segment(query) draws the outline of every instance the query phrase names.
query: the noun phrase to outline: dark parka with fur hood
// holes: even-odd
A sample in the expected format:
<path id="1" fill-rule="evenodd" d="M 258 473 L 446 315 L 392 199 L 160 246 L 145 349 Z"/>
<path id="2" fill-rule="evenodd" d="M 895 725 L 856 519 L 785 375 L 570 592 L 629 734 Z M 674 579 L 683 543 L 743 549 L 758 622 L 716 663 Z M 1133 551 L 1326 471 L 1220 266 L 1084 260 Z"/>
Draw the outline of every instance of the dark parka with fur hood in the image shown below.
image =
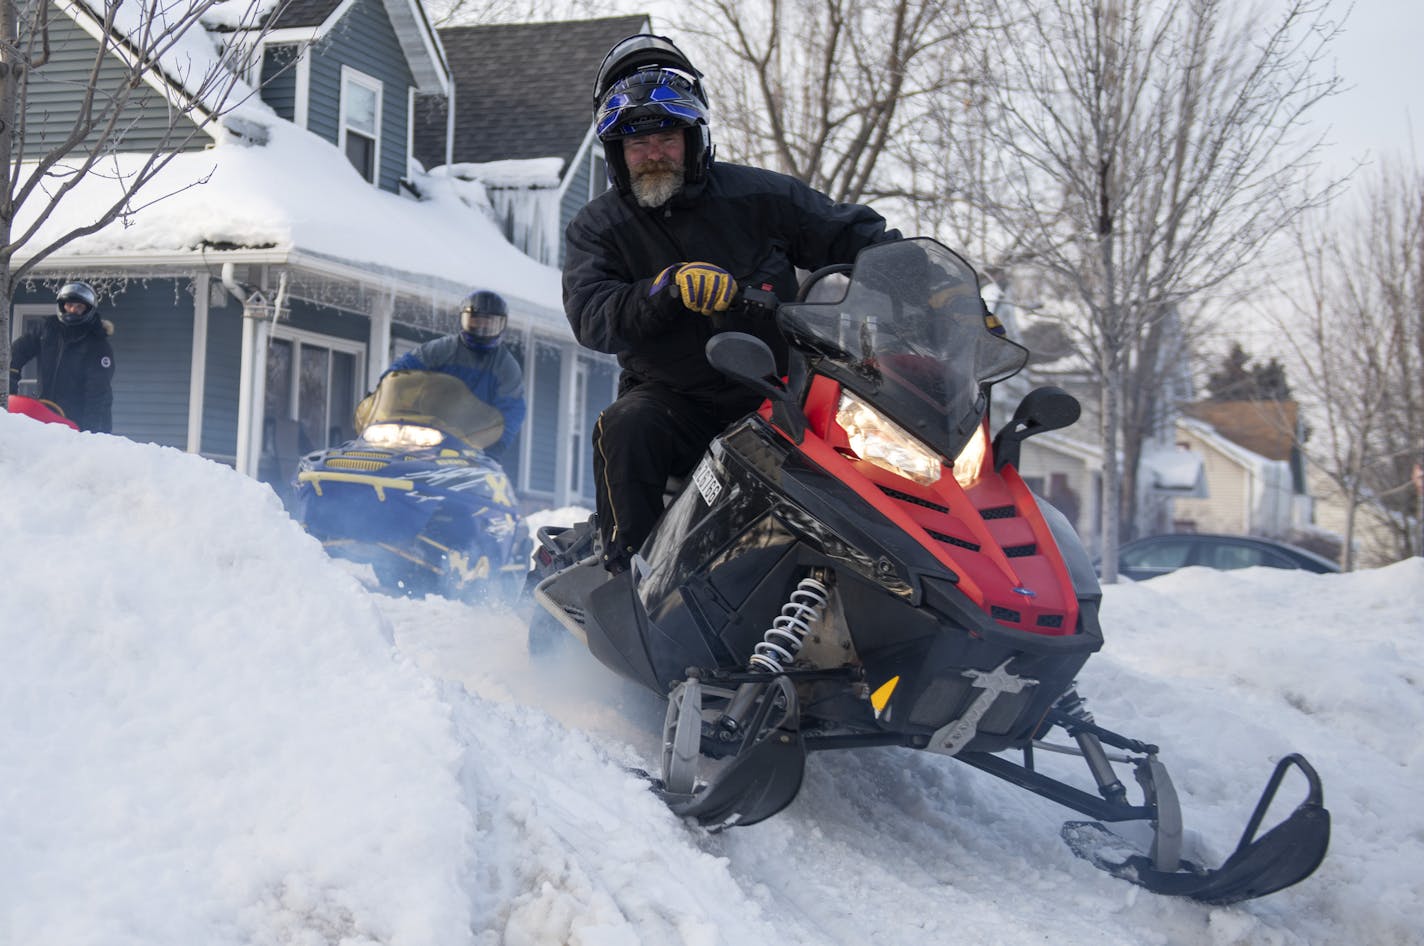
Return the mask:
<path id="1" fill-rule="evenodd" d="M 705 360 L 705 341 L 721 331 L 740 331 L 757 335 L 771 346 L 783 371 L 786 366 L 786 344 L 769 320 L 731 312 L 706 317 L 684 308 L 674 292 L 648 296 L 653 281 L 665 267 L 691 261 L 709 262 L 727 269 L 740 286 L 768 287 L 784 302 L 795 298 L 797 268 L 810 271 L 834 263 L 851 263 L 861 248 L 901 236 L 877 213 L 861 205 L 839 204 L 795 178 L 768 170 L 715 162 L 701 182 L 687 186 L 662 207 L 649 209 L 611 188 L 585 206 L 568 226 L 563 288 L 566 315 L 581 345 L 617 355 L 623 370 L 620 393 L 641 381 L 656 381 L 716 411 L 732 401 L 748 401 L 741 409 L 750 409 L 760 397 L 731 382 Z"/>
<path id="2" fill-rule="evenodd" d="M 112 323 L 94 315 L 79 325 L 64 325 L 56 315 L 45 318 L 38 330 L 31 330 L 16 340 L 12 348 L 9 387 L 10 394 L 16 393 L 21 370 L 32 359 L 38 358 L 39 397 L 56 403 L 68 418 L 83 430 L 109 433 L 112 428 L 112 379 L 114 371 L 114 355 L 108 336 L 113 332 Z"/>

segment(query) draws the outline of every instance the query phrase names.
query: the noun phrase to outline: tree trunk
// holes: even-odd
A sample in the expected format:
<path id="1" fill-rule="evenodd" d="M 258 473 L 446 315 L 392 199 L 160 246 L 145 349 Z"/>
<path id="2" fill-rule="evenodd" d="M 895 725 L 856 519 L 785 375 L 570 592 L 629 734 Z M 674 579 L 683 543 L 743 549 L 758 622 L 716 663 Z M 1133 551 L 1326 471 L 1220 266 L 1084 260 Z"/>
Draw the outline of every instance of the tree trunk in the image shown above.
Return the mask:
<path id="1" fill-rule="evenodd" d="M 13 159 L 13 129 L 17 126 L 18 102 L 16 69 L 19 59 L 10 45 L 0 41 L 0 167 L 8 179 Z M 11 345 L 12 291 L 10 275 L 9 254 L 0 251 L 0 412 L 7 410 L 11 359 Z M 17 31 L 17 10 L 12 0 L 0 0 L 0 37 L 13 37 Z M 8 247 L 11 241 L 12 211 L 7 197 L 0 206 L 0 247 Z"/>
<path id="2" fill-rule="evenodd" d="M 1101 507 L 1101 537 L 1102 543 L 1101 576 L 1103 583 L 1116 583 L 1118 576 L 1118 554 L 1122 485 L 1118 454 L 1120 419 L 1120 396 L 1122 381 L 1121 365 L 1115 353 L 1110 353 L 1108 369 L 1102 395 L 1102 443 L 1104 452 L 1103 463 L 1103 499 Z"/>
<path id="3" fill-rule="evenodd" d="M 1343 571 L 1349 572 L 1354 570 L 1355 562 L 1354 544 L 1355 526 L 1359 501 L 1357 491 L 1353 486 L 1347 492 L 1346 503 L 1345 532 L 1343 538 L 1340 563 Z"/>

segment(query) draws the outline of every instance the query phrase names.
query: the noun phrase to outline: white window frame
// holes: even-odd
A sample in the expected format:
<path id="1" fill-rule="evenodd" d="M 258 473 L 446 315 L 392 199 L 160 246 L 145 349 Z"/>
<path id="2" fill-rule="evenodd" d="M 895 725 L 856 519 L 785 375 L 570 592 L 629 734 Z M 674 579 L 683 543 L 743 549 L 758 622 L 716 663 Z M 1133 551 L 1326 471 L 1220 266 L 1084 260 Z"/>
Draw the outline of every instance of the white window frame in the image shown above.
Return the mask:
<path id="1" fill-rule="evenodd" d="M 301 347 L 308 345 L 355 356 L 356 360 L 354 377 L 359 387 L 353 394 L 359 403 L 361 392 L 359 388 L 360 380 L 365 378 L 365 367 L 367 356 L 367 343 L 294 328 L 279 323 L 272 328 L 271 338 L 292 342 L 293 346 L 289 399 L 286 408 L 288 418 L 296 418 L 300 388 Z M 329 411 L 331 393 L 330 386 L 330 362 L 328 362 L 327 393 Z"/>
<path id="2" fill-rule="evenodd" d="M 345 110 L 348 85 L 357 85 L 375 93 L 375 119 L 372 175 L 368 182 L 379 185 L 381 177 L 381 144 L 383 121 L 383 83 L 378 79 L 346 65 L 341 66 L 341 86 L 338 107 L 339 118 L 338 147 L 345 156 L 348 133 L 347 118 Z M 356 129 L 352 129 L 358 134 L 365 136 L 366 132 Z"/>
<path id="3" fill-rule="evenodd" d="M 56 308 L 53 303 L 23 303 L 14 305 L 12 310 L 11 329 L 12 340 L 18 340 L 24 332 L 26 319 L 41 318 L 57 314 Z"/>
<path id="4" fill-rule="evenodd" d="M 48 316 L 56 314 L 57 310 L 53 303 L 24 303 L 14 305 L 12 309 L 11 327 L 12 343 L 20 338 L 25 330 L 27 321 L 32 320 L 37 322 Z M 19 393 L 38 398 L 38 379 L 24 379 L 21 384 Z M 38 359 L 34 359 L 26 366 L 27 370 L 37 370 Z"/>

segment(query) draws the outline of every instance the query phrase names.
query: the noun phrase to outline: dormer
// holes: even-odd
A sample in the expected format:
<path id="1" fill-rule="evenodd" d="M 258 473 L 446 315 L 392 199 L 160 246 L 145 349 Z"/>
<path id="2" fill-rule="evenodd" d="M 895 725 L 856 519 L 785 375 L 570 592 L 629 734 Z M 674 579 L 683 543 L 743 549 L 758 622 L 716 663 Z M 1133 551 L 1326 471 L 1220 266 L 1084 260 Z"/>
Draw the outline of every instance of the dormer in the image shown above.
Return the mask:
<path id="1" fill-rule="evenodd" d="M 623 37 L 651 30 L 651 19 L 643 14 L 582 20 L 441 28 L 439 32 L 451 66 L 456 91 L 447 96 L 418 95 L 415 116 L 415 156 L 428 171 L 442 167 L 453 178 L 480 182 L 506 237 L 525 254 L 553 266 L 561 265 L 564 228 L 581 207 L 608 187 L 601 143 L 593 130 L 592 82 L 607 51 Z"/>
<path id="2" fill-rule="evenodd" d="M 411 114 L 415 95 L 447 96 L 452 84 L 442 44 L 418 0 L 296 0 L 282 8 L 260 44 L 261 98 L 280 116 L 338 146 L 364 178 L 385 191 L 398 191 L 407 174 L 412 151 Z"/>

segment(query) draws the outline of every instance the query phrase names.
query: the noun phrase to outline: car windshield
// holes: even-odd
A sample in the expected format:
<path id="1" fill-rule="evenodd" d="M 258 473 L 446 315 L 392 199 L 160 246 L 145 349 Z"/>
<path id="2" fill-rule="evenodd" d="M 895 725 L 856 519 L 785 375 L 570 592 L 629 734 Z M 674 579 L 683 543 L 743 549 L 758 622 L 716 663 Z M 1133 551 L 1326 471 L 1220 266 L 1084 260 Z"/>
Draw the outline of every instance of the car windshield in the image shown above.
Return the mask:
<path id="1" fill-rule="evenodd" d="M 375 392 L 363 399 L 356 409 L 356 429 L 359 434 L 372 424 L 389 423 L 423 426 L 436 428 L 475 447 L 485 448 L 499 440 L 503 430 L 503 418 L 498 410 L 472 394 L 465 384 L 451 375 L 440 372 L 414 371 L 394 371 L 383 377 Z"/>
<path id="2" fill-rule="evenodd" d="M 781 306 L 780 323 L 794 345 L 816 358 L 816 369 L 867 400 L 945 457 L 954 458 L 976 429 L 984 412 L 986 386 L 1015 374 L 1027 362 L 1027 350 L 986 329 L 986 311 L 972 267 L 953 252 L 928 238 L 881 243 L 860 253 L 849 279 L 831 277 L 816 282 L 804 301 Z"/>

